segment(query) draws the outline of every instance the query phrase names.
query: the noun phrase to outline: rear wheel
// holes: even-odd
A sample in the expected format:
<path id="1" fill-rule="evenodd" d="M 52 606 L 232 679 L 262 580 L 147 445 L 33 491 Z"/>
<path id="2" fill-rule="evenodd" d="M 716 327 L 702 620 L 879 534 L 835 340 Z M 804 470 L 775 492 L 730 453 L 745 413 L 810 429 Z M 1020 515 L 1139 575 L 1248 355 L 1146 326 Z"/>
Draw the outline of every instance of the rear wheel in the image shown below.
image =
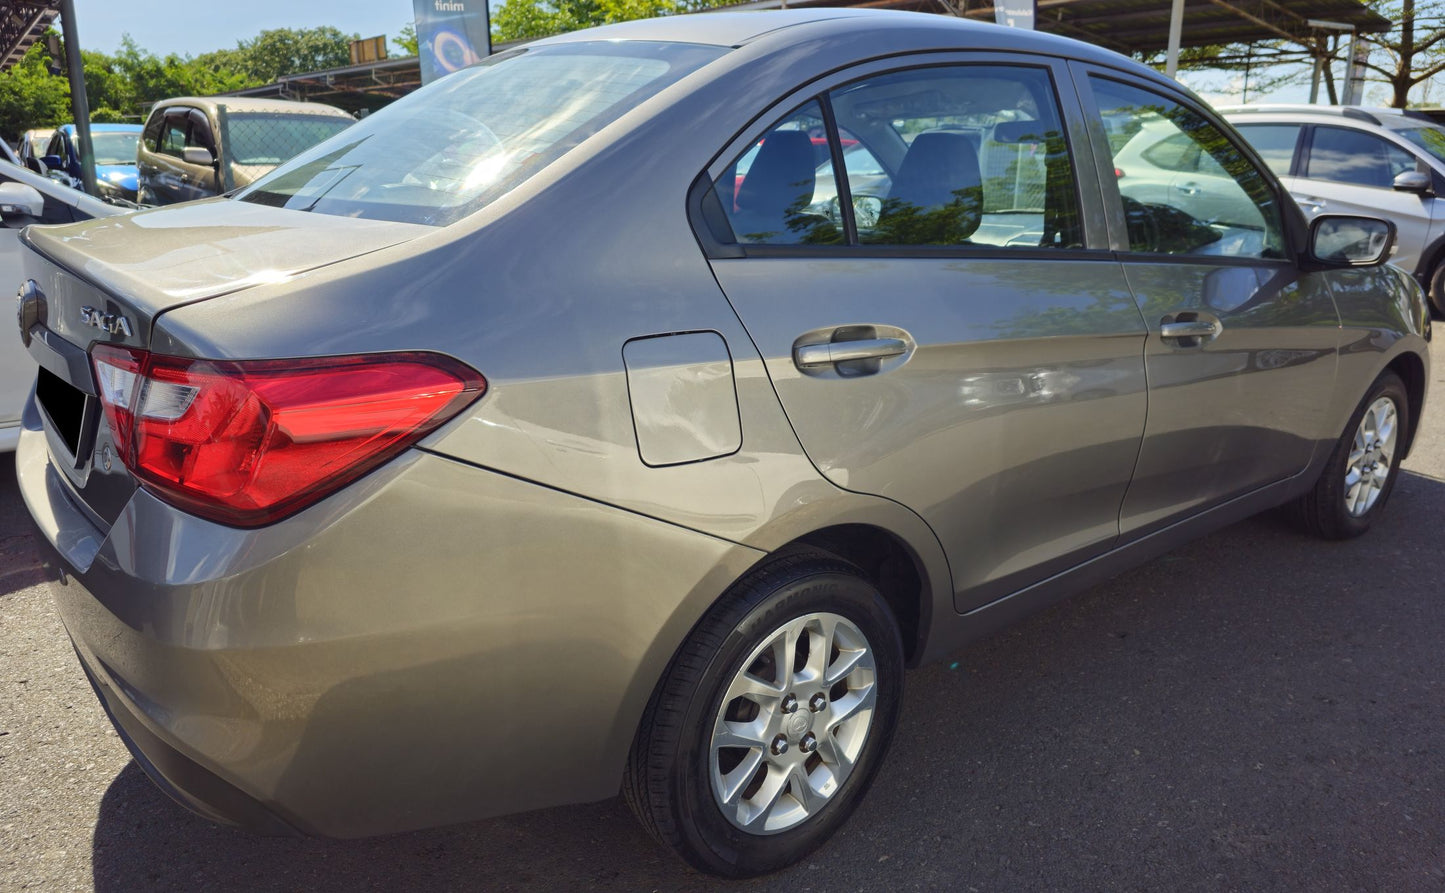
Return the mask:
<path id="1" fill-rule="evenodd" d="M 1411 420 L 1407 394 L 1400 378 L 1391 372 L 1384 372 L 1372 385 L 1338 441 L 1320 478 L 1312 490 L 1294 504 L 1295 516 L 1307 531 L 1327 539 L 1344 539 L 1358 536 L 1367 531 L 1387 501 L 1398 475 L 1398 461 Z"/>
<path id="2" fill-rule="evenodd" d="M 646 712 L 629 763 L 624 792 L 645 828 L 697 868 L 714 874 L 742 877 L 773 871 L 797 861 L 826 840 L 856 807 L 886 753 L 901 704 L 903 657 L 897 624 L 880 594 L 854 567 L 831 557 L 812 553 L 785 557 L 749 574 L 703 619 L 676 656 Z"/>

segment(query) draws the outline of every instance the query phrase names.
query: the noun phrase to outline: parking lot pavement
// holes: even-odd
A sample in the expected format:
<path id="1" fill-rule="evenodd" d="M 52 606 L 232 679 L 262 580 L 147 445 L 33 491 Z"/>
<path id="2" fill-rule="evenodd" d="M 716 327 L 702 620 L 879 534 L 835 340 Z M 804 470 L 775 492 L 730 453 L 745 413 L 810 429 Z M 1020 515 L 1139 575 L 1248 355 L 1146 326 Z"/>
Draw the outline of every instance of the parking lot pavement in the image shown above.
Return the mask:
<path id="1" fill-rule="evenodd" d="M 1342 544 L 1303 538 L 1272 514 L 1241 523 L 1086 593 L 909 677 L 905 710 L 891 758 L 858 814 L 829 845 L 792 870 L 746 884 L 725 885 L 697 876 L 650 842 L 618 800 L 366 841 L 260 839 L 210 824 L 171 804 L 131 762 L 84 681 L 40 576 L 10 457 L 0 457 L 0 890 L 577 889 L 906 889 L 1445 890 L 1445 562 L 1445 342 L 1433 347 L 1433 403 L 1385 517 L 1369 537 Z"/>

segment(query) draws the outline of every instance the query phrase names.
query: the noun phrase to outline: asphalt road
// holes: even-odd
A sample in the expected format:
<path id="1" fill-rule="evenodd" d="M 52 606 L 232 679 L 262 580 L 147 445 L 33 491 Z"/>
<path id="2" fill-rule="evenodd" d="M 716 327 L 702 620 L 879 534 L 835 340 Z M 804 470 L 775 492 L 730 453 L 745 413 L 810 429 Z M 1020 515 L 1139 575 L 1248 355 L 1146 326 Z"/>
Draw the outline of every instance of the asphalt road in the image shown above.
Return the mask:
<path id="1" fill-rule="evenodd" d="M 755 882 L 728 885 L 694 874 L 644 836 L 620 800 L 538 812 L 433 831 L 351 842 L 254 838 L 196 818 L 161 795 L 130 760 L 83 679 L 35 562 L 36 547 L 15 488 L 13 459 L 0 456 L 0 890 L 334 890 L 383 889 L 872 890 L 1445 890 L 1445 447 L 1445 342 L 1434 346 L 1434 400 L 1386 515 L 1368 537 L 1344 544 L 1305 539 L 1272 514 L 1243 522 L 1109 582 L 909 677 L 903 720 L 888 764 L 851 824 L 803 865 Z"/>

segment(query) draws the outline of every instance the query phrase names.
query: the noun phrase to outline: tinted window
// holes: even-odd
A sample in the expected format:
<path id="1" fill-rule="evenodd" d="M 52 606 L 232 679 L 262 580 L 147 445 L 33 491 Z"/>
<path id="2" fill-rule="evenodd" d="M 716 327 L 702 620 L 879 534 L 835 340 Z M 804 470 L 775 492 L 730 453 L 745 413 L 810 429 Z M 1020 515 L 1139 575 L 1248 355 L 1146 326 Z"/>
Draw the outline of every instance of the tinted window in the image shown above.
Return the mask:
<path id="1" fill-rule="evenodd" d="M 1237 130 L 1243 135 L 1272 171 L 1281 176 L 1289 176 L 1301 125 L 1289 124 L 1247 124 L 1235 126 Z"/>
<path id="2" fill-rule="evenodd" d="M 854 201 L 859 242 L 896 245 L 961 245 L 1003 247 L 1077 247 L 1082 244 L 1075 179 L 1048 70 L 1036 67 L 979 65 L 920 68 L 860 80 L 830 93 L 837 124 L 860 141 L 889 176 L 868 183 L 868 165 L 848 163 L 850 188 L 855 196 L 874 194 L 881 201 L 873 205 Z"/>
<path id="3" fill-rule="evenodd" d="M 1428 126 L 1395 131 L 1396 133 L 1415 145 L 1425 150 L 1436 159 L 1445 161 L 1445 129 L 1437 126 Z"/>
<path id="4" fill-rule="evenodd" d="M 160 153 L 180 158 L 186 145 L 189 121 L 184 112 L 177 114 L 168 114 L 165 119 L 161 134 L 159 148 Z"/>
<path id="5" fill-rule="evenodd" d="M 1117 181 L 1132 251 L 1148 253 L 1248 257 L 1284 257 L 1284 243 L 1279 201 L 1268 177 L 1252 164 L 1218 127 L 1196 112 L 1164 96 L 1104 78 L 1090 77 L 1116 166 Z M 1201 156 L 1195 172 L 1175 173 L 1165 178 L 1134 178 L 1120 160 L 1122 152 L 1138 134 L 1168 130 L 1170 139 L 1183 138 L 1197 148 Z"/>
<path id="6" fill-rule="evenodd" d="M 1318 126 L 1314 131 L 1306 166 L 1305 177 L 1389 189 L 1399 173 L 1416 170 L 1416 159 L 1403 149 L 1376 135 L 1346 128 Z"/>
<path id="7" fill-rule="evenodd" d="M 146 148 L 152 152 L 157 152 L 164 121 L 164 115 L 156 114 L 148 121 L 143 136 L 143 141 Z"/>
<path id="8" fill-rule="evenodd" d="M 844 241 L 836 198 L 838 193 L 821 106 L 815 100 L 780 120 L 723 172 L 714 185 L 737 241 L 745 243 L 790 244 L 836 244 Z"/>
<path id="9" fill-rule="evenodd" d="M 348 118 L 332 116 L 277 114 L 233 113 L 228 115 L 226 124 L 228 137 L 227 147 L 231 163 L 238 165 L 276 165 L 293 157 L 344 130 L 354 122 Z M 193 139 L 192 145 L 202 146 L 206 143 L 200 139 Z"/>
<path id="10" fill-rule="evenodd" d="M 729 51 L 725 48 L 685 44 L 628 41 L 570 43 L 498 54 L 468 69 L 447 76 L 403 98 L 277 168 L 238 194 L 239 200 L 332 214 L 440 225 L 457 220 L 505 194 L 634 107 L 696 69 Z"/>

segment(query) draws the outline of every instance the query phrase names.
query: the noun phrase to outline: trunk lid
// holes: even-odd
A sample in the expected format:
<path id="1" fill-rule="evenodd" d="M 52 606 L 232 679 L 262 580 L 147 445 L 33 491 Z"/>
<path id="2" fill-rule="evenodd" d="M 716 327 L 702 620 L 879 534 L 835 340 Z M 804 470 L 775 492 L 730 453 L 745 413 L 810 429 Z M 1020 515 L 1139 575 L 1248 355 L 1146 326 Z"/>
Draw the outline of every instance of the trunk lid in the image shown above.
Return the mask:
<path id="1" fill-rule="evenodd" d="M 40 367 L 36 393 L 54 466 L 65 475 L 79 501 L 102 531 L 107 529 L 135 489 L 133 478 L 118 460 L 104 419 L 88 354 L 96 341 L 146 349 L 155 317 L 166 311 L 366 254 L 433 231 L 427 226 L 326 216 L 225 200 L 217 200 L 53 227 L 32 227 L 24 231 L 23 276 L 20 316 L 28 337 L 28 350 Z"/>

